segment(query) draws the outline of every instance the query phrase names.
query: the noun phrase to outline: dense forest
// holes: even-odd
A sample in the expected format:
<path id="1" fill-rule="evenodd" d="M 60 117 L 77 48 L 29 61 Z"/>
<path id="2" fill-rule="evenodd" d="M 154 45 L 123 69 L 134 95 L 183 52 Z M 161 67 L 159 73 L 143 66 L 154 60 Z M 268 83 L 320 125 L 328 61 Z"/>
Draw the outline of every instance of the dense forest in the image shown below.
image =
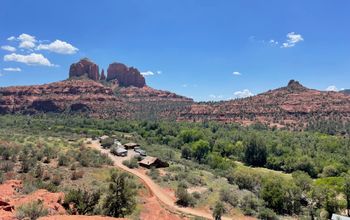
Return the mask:
<path id="1" fill-rule="evenodd" d="M 191 161 L 211 171 L 217 175 L 226 178 L 230 184 L 238 186 L 240 190 L 250 191 L 252 195 L 242 206 L 246 215 L 258 215 L 263 219 L 276 219 L 278 215 L 296 215 L 303 219 L 318 219 L 329 218 L 332 213 L 348 213 L 350 208 L 350 138 L 335 132 L 330 135 L 327 129 L 321 130 L 322 124 L 310 126 L 307 131 L 301 132 L 272 129 L 260 124 L 245 127 L 235 124 L 224 124 L 212 122 L 197 123 L 148 121 L 124 121 L 91 119 L 71 116 L 39 115 L 33 117 L 21 116 L 0 116 L 0 129 L 15 129 L 19 132 L 30 134 L 36 134 L 42 132 L 49 132 L 53 136 L 68 137 L 77 136 L 96 137 L 107 134 L 112 135 L 118 132 L 128 133 L 137 135 L 149 145 L 155 145 L 179 152 L 182 161 Z M 264 168 L 277 171 L 273 176 L 257 172 L 254 168 Z M 221 201 L 227 203 L 234 200 L 234 196 L 224 192 Z M 159 151 L 159 156 L 178 163 L 179 160 Z"/>

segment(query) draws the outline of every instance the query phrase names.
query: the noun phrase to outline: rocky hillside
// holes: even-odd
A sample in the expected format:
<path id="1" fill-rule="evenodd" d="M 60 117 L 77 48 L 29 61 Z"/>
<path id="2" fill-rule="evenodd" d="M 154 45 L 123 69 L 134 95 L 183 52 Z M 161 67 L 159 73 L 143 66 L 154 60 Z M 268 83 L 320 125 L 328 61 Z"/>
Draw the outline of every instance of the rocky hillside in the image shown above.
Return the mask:
<path id="1" fill-rule="evenodd" d="M 350 89 L 348 89 L 340 91 L 342 93 L 350 95 Z"/>
<path id="2" fill-rule="evenodd" d="M 88 59 L 84 59 L 72 65 L 69 72 L 69 79 L 64 81 L 41 85 L 27 86 L 19 86 L 0 88 L 0 114 L 13 113 L 31 114 L 40 113 L 82 113 L 101 118 L 136 118 L 140 119 L 153 118 L 157 116 L 172 117 L 176 117 L 182 107 L 191 104 L 193 100 L 175 94 L 170 92 L 153 89 L 145 85 L 145 81 L 142 75 L 134 68 L 128 68 L 126 65 L 113 63 L 108 70 L 108 75 L 106 80 L 100 79 L 105 75 L 99 73 L 99 67 Z"/>
<path id="3" fill-rule="evenodd" d="M 63 113 L 82 113 L 101 118 L 148 119 L 163 119 L 185 121 L 205 121 L 212 120 L 224 122 L 236 122 L 247 125 L 257 122 L 265 123 L 271 126 L 299 128 L 305 127 L 306 123 L 324 120 L 350 121 L 350 96 L 340 92 L 325 92 L 306 88 L 297 81 L 291 80 L 287 86 L 273 90 L 251 97 L 229 101 L 196 103 L 191 99 L 166 91 L 157 90 L 147 86 L 144 78 L 137 69 L 120 63 L 113 63 L 109 65 L 106 76 L 103 69 L 100 74 L 98 65 L 86 58 L 70 66 L 69 79 L 64 81 L 42 85 L 0 88 L 0 114 L 13 113 L 32 114 L 44 112 Z"/>
<path id="4" fill-rule="evenodd" d="M 225 122 L 237 122 L 243 124 L 251 124 L 255 122 L 260 122 L 265 123 L 271 126 L 283 127 L 287 126 L 297 128 L 303 127 L 309 122 L 316 120 L 333 120 L 350 121 L 350 96 L 337 92 L 324 92 L 306 88 L 297 81 L 291 80 L 286 87 L 273 90 L 251 97 L 241 99 L 211 103 L 198 103 L 194 104 L 181 113 L 179 120 L 186 121 L 200 121 L 213 120 Z"/>

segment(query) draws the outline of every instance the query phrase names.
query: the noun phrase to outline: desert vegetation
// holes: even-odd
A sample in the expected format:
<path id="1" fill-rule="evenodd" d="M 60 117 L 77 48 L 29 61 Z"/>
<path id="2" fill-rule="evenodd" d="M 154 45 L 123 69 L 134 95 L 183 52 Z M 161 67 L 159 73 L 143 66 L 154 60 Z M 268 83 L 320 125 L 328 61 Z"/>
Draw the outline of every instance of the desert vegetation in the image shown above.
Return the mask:
<path id="1" fill-rule="evenodd" d="M 331 135 L 327 132 L 313 131 L 310 126 L 308 131 L 301 132 L 272 129 L 260 124 L 244 127 L 236 124 L 161 122 L 101 120 L 67 116 L 54 117 L 49 115 L 38 115 L 33 117 L 19 116 L 0 116 L 2 142 L 0 146 L 2 179 L 6 179 L 11 175 L 24 180 L 24 192 L 28 193 L 38 188 L 43 188 L 53 191 L 61 190 L 67 192 L 68 199 L 76 205 L 69 212 L 83 214 L 101 214 L 113 216 L 124 216 L 130 214 L 135 208 L 136 185 L 130 177 L 115 173 L 105 176 L 103 187 L 98 187 L 92 180 L 89 184 L 92 190 L 88 191 L 72 187 L 70 183 L 76 183 L 88 176 L 92 169 L 99 169 L 112 163 L 107 156 L 93 150 L 84 147 L 81 140 L 88 137 L 95 138 L 102 135 L 116 136 L 122 141 L 126 142 L 125 134 L 142 144 L 149 154 L 170 162 L 170 166 L 160 171 L 152 169 L 147 174 L 162 187 L 171 189 L 176 197 L 178 205 L 195 207 L 210 208 L 215 218 L 234 213 L 255 216 L 262 219 L 277 219 L 281 216 L 299 216 L 306 219 L 327 218 L 333 213 L 343 213 L 349 210 L 350 198 L 349 156 L 350 140 L 346 135 L 336 134 Z M 112 208 L 124 200 L 108 198 L 114 194 L 113 190 L 120 190 L 120 184 L 125 187 L 125 198 L 133 198 L 127 202 L 128 207 L 118 211 Z M 130 167 L 137 167 L 136 158 L 124 163 Z M 107 145 L 112 141 L 108 140 L 102 144 Z M 12 135 L 7 135 L 15 130 Z"/>

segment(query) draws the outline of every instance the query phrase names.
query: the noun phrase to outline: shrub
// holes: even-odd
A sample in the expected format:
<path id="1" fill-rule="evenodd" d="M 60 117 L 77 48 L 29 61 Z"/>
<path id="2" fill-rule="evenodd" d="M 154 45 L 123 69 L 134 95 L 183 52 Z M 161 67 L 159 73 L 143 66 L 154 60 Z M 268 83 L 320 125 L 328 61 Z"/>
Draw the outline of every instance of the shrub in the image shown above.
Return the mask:
<path id="1" fill-rule="evenodd" d="M 224 188 L 220 190 L 220 200 L 229 204 L 233 207 L 235 207 L 237 206 L 239 202 L 239 198 L 237 192 L 233 190 L 231 190 L 227 188 Z"/>
<path id="2" fill-rule="evenodd" d="M 123 164 L 124 165 L 131 169 L 136 168 L 138 168 L 139 167 L 138 160 L 137 158 L 132 158 L 129 160 L 125 160 L 122 162 Z"/>
<path id="3" fill-rule="evenodd" d="M 192 195 L 192 197 L 196 199 L 197 200 L 201 198 L 201 194 L 198 192 L 193 192 Z"/>
<path id="4" fill-rule="evenodd" d="M 148 174 L 153 180 L 157 180 L 159 176 L 160 175 L 159 170 L 154 167 L 151 167 L 150 172 L 149 170 Z"/>
<path id="5" fill-rule="evenodd" d="M 1 185 L 4 181 L 4 178 L 3 173 L 4 172 L 0 171 L 0 183 Z"/>
<path id="6" fill-rule="evenodd" d="M 40 200 L 32 202 L 19 206 L 16 210 L 16 217 L 21 220 L 24 219 L 36 220 L 37 219 L 40 217 L 48 215 L 48 211 L 44 206 L 42 201 Z"/>
<path id="7" fill-rule="evenodd" d="M 119 172 L 115 170 L 112 170 L 110 175 L 109 186 L 103 201 L 102 200 L 101 206 L 102 214 L 109 216 L 116 217 L 123 217 L 132 213 L 136 206 L 136 190 L 137 186 L 134 181 L 132 177 L 128 174 L 123 172 Z"/>
<path id="8" fill-rule="evenodd" d="M 67 166 L 69 163 L 69 159 L 66 155 L 62 154 L 60 154 L 58 158 L 58 166 Z"/>
<path id="9" fill-rule="evenodd" d="M 266 208 L 261 208 L 259 211 L 258 218 L 264 220 L 278 220 L 278 218 L 276 214 L 273 210 Z"/>
<path id="10" fill-rule="evenodd" d="M 71 180 L 76 180 L 83 177 L 84 173 L 84 171 L 76 171 L 74 170 L 71 175 Z"/>
<path id="11" fill-rule="evenodd" d="M 101 142 L 101 146 L 104 148 L 110 148 L 114 143 L 114 139 L 112 138 L 108 138 L 110 137 L 107 138 L 102 140 Z"/>
<path id="12" fill-rule="evenodd" d="M 90 191 L 79 189 L 72 189 L 67 193 L 66 193 L 63 204 L 63 207 L 67 210 L 69 214 L 91 215 L 95 214 L 95 210 L 100 198 L 100 192 L 98 191 Z M 72 206 L 73 203 L 73 208 Z"/>
<path id="13" fill-rule="evenodd" d="M 261 203 L 255 195 L 256 194 L 250 193 L 252 192 L 247 192 L 243 197 L 241 201 L 240 202 L 240 207 L 245 215 L 249 215 L 251 216 L 255 215 L 257 211 L 261 204 Z"/>
<path id="14" fill-rule="evenodd" d="M 187 190 L 183 185 L 179 184 L 176 190 L 175 194 L 177 198 L 177 199 L 176 203 L 181 206 L 187 207 L 189 206 L 193 206 L 195 205 L 195 201 L 191 194 L 188 193 Z"/>
<path id="15" fill-rule="evenodd" d="M 59 186 L 62 180 L 62 176 L 58 173 L 56 173 L 52 175 L 51 181 L 54 185 Z"/>
<path id="16" fill-rule="evenodd" d="M 219 201 L 220 202 L 217 202 L 214 208 L 213 213 L 213 218 L 216 220 L 221 220 L 221 216 L 224 214 L 225 210 L 223 203 Z"/>

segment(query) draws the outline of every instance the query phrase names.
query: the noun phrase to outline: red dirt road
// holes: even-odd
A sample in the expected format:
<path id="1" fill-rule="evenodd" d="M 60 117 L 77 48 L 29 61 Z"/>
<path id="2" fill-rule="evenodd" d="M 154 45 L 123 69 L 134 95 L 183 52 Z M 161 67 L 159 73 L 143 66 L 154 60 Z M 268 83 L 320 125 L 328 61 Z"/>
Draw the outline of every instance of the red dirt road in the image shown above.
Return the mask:
<path id="1" fill-rule="evenodd" d="M 88 140 L 92 142 L 88 146 L 98 150 L 102 153 L 107 154 L 114 161 L 114 165 L 121 169 L 134 175 L 140 178 L 149 189 L 151 193 L 153 193 L 162 204 L 166 206 L 169 211 L 181 214 L 185 214 L 189 216 L 197 216 L 209 219 L 213 219 L 212 214 L 204 210 L 197 210 L 199 209 L 181 207 L 176 205 L 174 199 L 169 195 L 158 185 L 152 181 L 150 177 L 134 169 L 131 169 L 123 165 L 122 162 L 125 158 L 115 156 L 108 151 L 107 149 L 103 149 L 98 140 Z M 222 217 L 222 220 L 230 220 L 234 219 L 241 220 L 256 219 L 251 217 L 239 216 L 233 217 Z"/>

